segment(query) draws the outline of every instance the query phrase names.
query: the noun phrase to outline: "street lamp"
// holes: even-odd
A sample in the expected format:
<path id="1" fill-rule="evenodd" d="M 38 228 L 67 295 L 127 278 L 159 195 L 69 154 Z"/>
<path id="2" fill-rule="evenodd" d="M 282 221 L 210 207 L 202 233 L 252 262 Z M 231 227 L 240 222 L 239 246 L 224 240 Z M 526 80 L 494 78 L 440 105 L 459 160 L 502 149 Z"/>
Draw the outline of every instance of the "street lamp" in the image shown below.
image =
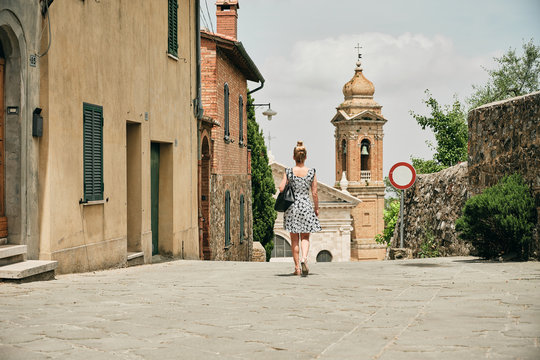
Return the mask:
<path id="1" fill-rule="evenodd" d="M 267 104 L 252 104 L 252 105 L 254 108 L 262 106 L 268 106 L 268 109 L 263 112 L 262 114 L 265 116 L 267 116 L 269 121 L 273 119 L 271 118 L 276 115 L 277 115 L 277 112 L 271 109 L 270 103 L 265 103 Z"/>

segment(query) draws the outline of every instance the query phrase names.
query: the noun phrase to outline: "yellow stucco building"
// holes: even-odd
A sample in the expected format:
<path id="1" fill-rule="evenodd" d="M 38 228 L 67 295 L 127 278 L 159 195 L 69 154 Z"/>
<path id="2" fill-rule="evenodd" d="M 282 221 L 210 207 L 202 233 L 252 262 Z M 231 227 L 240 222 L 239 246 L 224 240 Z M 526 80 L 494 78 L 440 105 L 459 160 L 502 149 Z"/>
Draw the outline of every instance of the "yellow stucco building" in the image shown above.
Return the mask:
<path id="1" fill-rule="evenodd" d="M 1 56 L 5 57 L 7 77 L 23 79 L 17 86 L 6 81 L 1 85 L 16 94 L 25 94 L 5 105 L 18 105 L 17 119 L 22 124 L 18 133 L 21 139 L 19 169 L 26 176 L 17 178 L 16 171 L 6 170 L 9 186 L 27 191 L 31 195 L 24 199 L 15 198 L 12 191 L 6 191 L 8 245 L 26 245 L 29 259 L 57 260 L 59 273 L 86 271 L 122 266 L 130 262 L 147 263 L 158 253 L 189 259 L 199 258 L 197 215 L 197 118 L 200 96 L 198 85 L 199 7 L 198 0 L 30 1 L 23 3 L 9 0 L 0 6 L 0 34 Z M 42 134 L 32 133 L 35 116 L 42 117 Z M 7 120 L 15 125 L 15 114 Z"/>

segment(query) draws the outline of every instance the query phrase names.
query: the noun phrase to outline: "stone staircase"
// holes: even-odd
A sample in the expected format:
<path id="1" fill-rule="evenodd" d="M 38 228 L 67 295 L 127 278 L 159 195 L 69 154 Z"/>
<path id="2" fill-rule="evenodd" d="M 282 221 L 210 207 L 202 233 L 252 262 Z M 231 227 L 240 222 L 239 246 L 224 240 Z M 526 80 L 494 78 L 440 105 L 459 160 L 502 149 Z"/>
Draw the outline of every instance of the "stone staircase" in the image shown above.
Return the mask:
<path id="1" fill-rule="evenodd" d="M 27 245 L 19 245 L 7 244 L 7 239 L 0 239 L 0 281 L 27 282 L 41 280 L 49 280 L 54 279 L 57 266 L 57 261 L 33 260 L 26 260 L 27 249 Z"/>

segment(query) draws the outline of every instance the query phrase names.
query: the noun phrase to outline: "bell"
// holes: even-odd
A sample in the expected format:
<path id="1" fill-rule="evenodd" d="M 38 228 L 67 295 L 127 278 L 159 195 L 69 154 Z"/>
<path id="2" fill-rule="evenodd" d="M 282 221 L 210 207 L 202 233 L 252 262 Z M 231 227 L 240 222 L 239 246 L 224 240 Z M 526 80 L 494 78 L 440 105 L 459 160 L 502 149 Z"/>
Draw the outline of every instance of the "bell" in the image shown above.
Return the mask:
<path id="1" fill-rule="evenodd" d="M 363 143 L 361 150 L 361 155 L 369 155 L 368 146 L 364 144 Z"/>

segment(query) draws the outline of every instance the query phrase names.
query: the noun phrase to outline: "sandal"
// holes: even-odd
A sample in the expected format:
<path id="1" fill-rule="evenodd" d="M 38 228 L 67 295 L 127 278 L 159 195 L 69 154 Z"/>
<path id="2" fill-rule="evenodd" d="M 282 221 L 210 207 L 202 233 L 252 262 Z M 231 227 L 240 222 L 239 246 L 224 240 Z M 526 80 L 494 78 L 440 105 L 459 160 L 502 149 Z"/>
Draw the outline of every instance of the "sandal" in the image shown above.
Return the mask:
<path id="1" fill-rule="evenodd" d="M 296 268 L 294 272 L 293 271 L 293 275 L 301 275 L 301 271 L 300 268 Z"/>
<path id="2" fill-rule="evenodd" d="M 307 259 L 305 259 L 301 262 L 302 276 L 307 276 L 309 272 L 309 268 L 308 268 L 306 263 Z"/>

